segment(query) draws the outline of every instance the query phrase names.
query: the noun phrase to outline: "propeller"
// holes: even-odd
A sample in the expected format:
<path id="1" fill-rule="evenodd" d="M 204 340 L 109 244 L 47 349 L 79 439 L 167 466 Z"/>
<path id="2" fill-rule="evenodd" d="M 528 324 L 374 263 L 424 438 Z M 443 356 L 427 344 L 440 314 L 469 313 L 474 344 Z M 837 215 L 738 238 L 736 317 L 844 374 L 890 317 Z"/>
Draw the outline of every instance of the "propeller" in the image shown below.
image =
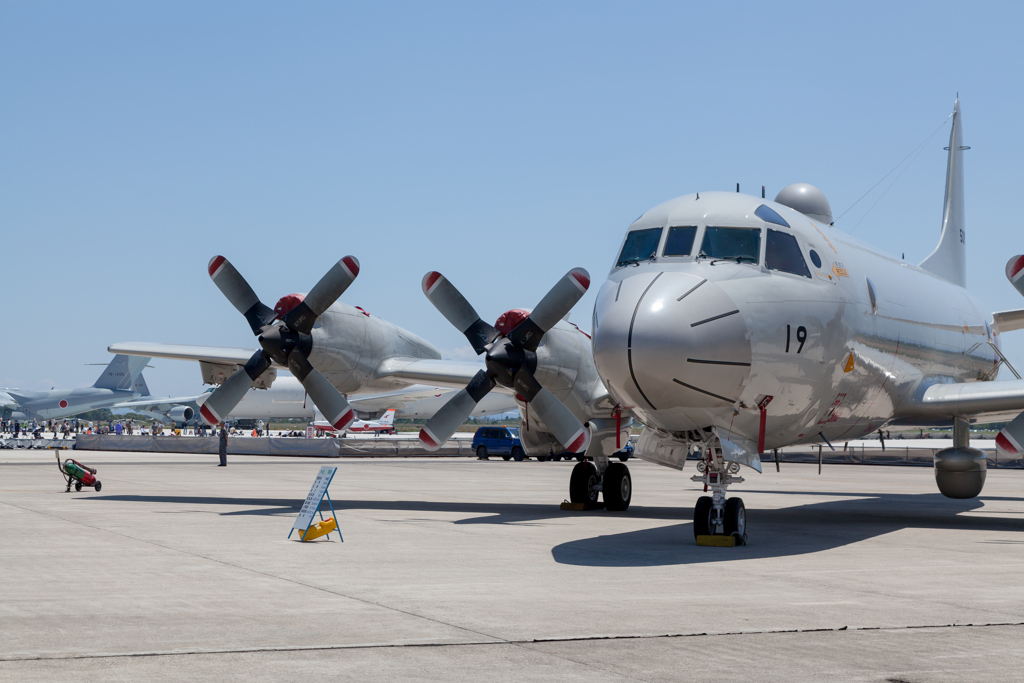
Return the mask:
<path id="1" fill-rule="evenodd" d="M 575 415 L 549 391 L 541 386 L 534 376 L 537 364 L 536 350 L 544 334 L 568 313 L 589 288 L 590 277 L 586 270 L 577 268 L 570 271 L 547 293 L 530 314 L 517 310 L 509 311 L 500 317 L 496 327 L 484 322 L 463 295 L 439 272 L 430 272 L 423 277 L 422 286 L 427 297 L 443 316 L 465 335 L 477 354 L 485 354 L 485 370 L 479 371 L 465 388 L 455 394 L 422 428 L 419 438 L 430 451 L 440 448 L 470 415 L 478 402 L 497 385 L 513 389 L 532 408 L 560 443 L 573 453 L 584 452 L 589 442 L 589 432 Z"/>
<path id="2" fill-rule="evenodd" d="M 281 315 L 261 302 L 244 278 L 225 257 L 217 256 L 210 260 L 208 271 L 212 280 L 230 302 L 247 320 L 262 347 L 246 363 L 211 394 L 199 410 L 205 421 L 211 424 L 222 422 L 264 372 L 275 362 L 288 368 L 300 382 L 316 406 L 336 429 L 345 429 L 354 419 L 356 415 L 345 398 L 307 359 L 312 348 L 311 331 L 316 320 L 343 294 L 359 273 L 359 262 L 354 256 L 347 256 L 336 263 L 320 280 L 306 296 Z"/>

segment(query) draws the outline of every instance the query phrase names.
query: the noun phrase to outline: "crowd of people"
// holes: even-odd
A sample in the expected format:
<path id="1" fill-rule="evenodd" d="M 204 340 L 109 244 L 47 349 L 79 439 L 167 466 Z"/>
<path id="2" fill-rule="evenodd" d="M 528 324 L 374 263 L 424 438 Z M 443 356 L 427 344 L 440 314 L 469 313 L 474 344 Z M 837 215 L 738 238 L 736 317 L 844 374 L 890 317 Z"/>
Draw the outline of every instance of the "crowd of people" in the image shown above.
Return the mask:
<path id="1" fill-rule="evenodd" d="M 69 418 L 64 420 L 54 419 L 41 421 L 22 419 L 0 419 L 0 435 L 8 436 L 12 438 L 28 438 L 41 439 L 45 438 L 64 439 L 80 434 L 145 435 L 161 435 L 166 433 L 172 435 L 206 437 L 219 435 L 218 427 L 211 426 L 200 420 L 196 424 L 183 426 L 179 429 L 167 427 L 157 420 L 150 426 L 138 423 L 132 419 L 100 421 L 96 422 L 79 419 Z M 230 435 L 248 435 L 254 437 L 271 436 L 270 425 L 259 419 L 250 434 L 247 427 L 243 430 L 229 424 L 225 425 Z M 305 435 L 297 432 L 296 435 Z"/>

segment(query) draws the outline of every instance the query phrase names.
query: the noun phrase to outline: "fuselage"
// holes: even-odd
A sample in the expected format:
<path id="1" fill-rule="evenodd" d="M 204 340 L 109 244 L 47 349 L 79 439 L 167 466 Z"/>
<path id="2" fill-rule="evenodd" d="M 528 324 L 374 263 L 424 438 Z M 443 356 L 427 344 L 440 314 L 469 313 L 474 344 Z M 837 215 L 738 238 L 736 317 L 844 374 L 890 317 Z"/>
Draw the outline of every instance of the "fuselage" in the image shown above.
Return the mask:
<path id="1" fill-rule="evenodd" d="M 84 387 L 68 390 L 32 391 L 16 389 L 0 389 L 0 398 L 3 402 L 5 417 L 11 419 L 56 419 L 73 416 L 91 410 L 110 407 L 117 403 L 139 397 L 138 392 L 92 387 Z"/>
<path id="2" fill-rule="evenodd" d="M 914 398 L 935 382 L 965 382 L 993 379 L 997 357 L 988 342 L 995 340 L 978 301 L 963 289 L 778 203 L 744 194 L 717 192 L 682 196 L 651 209 L 630 226 L 621 254 L 598 294 L 593 321 L 593 347 L 596 366 L 613 399 L 647 425 L 672 434 L 711 427 L 755 442 L 759 433 L 760 405 L 766 405 L 765 447 L 855 438 L 899 420 Z M 656 242 L 651 259 L 649 243 Z"/>

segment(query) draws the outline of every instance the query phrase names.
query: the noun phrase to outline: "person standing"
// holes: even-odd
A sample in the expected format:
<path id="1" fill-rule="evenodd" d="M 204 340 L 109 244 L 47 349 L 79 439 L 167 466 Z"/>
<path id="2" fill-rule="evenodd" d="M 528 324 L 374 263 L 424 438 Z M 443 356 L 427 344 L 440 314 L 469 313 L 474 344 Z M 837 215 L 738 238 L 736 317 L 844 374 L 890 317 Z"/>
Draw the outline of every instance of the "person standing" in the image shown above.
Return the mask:
<path id="1" fill-rule="evenodd" d="M 225 423 L 222 422 L 219 437 L 219 466 L 227 466 L 227 455 L 228 433 Z"/>

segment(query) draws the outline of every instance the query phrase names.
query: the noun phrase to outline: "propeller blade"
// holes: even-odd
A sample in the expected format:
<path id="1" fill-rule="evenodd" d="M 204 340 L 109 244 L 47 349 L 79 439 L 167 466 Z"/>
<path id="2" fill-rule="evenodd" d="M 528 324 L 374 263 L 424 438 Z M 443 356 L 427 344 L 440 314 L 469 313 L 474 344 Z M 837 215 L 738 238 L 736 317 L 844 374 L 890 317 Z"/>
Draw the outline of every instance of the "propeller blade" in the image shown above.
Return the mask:
<path id="1" fill-rule="evenodd" d="M 293 330 L 305 334 L 309 333 L 318 317 L 324 313 L 346 290 L 358 275 L 360 269 L 358 260 L 353 256 L 346 256 L 337 262 L 314 286 L 301 303 L 285 315 L 282 319 L 286 326 Z"/>
<path id="2" fill-rule="evenodd" d="M 549 391 L 541 386 L 529 371 L 520 368 L 515 377 L 515 391 L 522 396 L 555 437 L 569 452 L 576 453 L 584 452 L 589 444 L 590 432 L 571 411 Z"/>
<path id="3" fill-rule="evenodd" d="M 422 281 L 422 288 L 428 299 L 450 323 L 466 336 L 477 355 L 484 353 L 486 345 L 494 341 L 499 334 L 494 327 L 483 321 L 472 306 L 458 290 L 440 273 L 432 271 L 426 274 Z"/>
<path id="4" fill-rule="evenodd" d="M 288 357 L 288 369 L 300 382 L 315 405 L 328 421 L 337 430 L 345 430 L 355 419 L 354 412 L 345 398 L 322 374 L 311 365 L 303 353 L 298 350 L 293 350 Z"/>
<path id="5" fill-rule="evenodd" d="M 567 314 L 586 292 L 590 284 L 590 275 L 584 268 L 574 268 L 559 280 L 530 313 L 529 317 L 514 328 L 508 336 L 513 343 L 521 348 L 531 351 L 536 349 L 542 336 Z"/>
<path id="6" fill-rule="evenodd" d="M 219 255 L 212 258 L 208 265 L 208 272 L 214 283 L 237 310 L 245 316 L 254 334 L 259 336 L 261 328 L 271 323 L 276 316 L 273 310 L 260 302 L 256 294 L 244 278 L 225 257 Z"/>
<path id="7" fill-rule="evenodd" d="M 271 360 L 261 351 L 257 351 L 242 368 L 237 371 L 215 390 L 199 409 L 203 418 L 208 424 L 215 425 L 223 421 L 242 399 L 253 384 L 271 365 Z"/>
<path id="8" fill-rule="evenodd" d="M 419 439 L 428 450 L 437 450 L 447 442 L 455 432 L 468 418 L 478 403 L 494 386 L 496 382 L 482 369 L 472 379 L 465 389 L 459 391 L 429 420 L 419 433 Z"/>

